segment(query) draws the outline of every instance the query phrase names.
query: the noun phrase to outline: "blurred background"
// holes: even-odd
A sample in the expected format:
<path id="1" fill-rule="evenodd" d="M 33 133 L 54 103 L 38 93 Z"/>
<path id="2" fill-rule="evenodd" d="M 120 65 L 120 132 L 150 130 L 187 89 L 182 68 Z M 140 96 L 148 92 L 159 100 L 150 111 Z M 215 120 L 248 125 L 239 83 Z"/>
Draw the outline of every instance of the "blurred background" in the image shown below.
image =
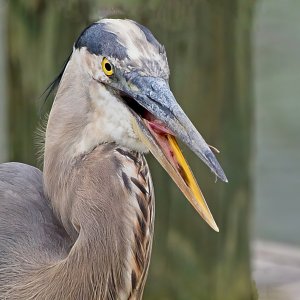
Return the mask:
<path id="1" fill-rule="evenodd" d="M 212 231 L 199 217 L 155 160 L 149 156 L 156 194 L 156 228 L 153 254 L 144 299 L 203 299 L 207 300 L 280 299 L 299 299 L 300 291 L 300 139 L 299 102 L 300 86 L 300 2 L 296 0 L 126 0 L 64 0 L 0 0 L 0 161 L 18 161 L 41 167 L 38 153 L 43 139 L 37 129 L 43 127 L 43 121 L 51 106 L 53 98 L 44 103 L 43 91 L 59 72 L 72 49 L 73 43 L 85 26 L 101 17 L 110 16 L 131 18 L 147 26 L 166 48 L 171 72 L 170 85 L 178 101 L 209 144 L 216 146 L 221 152 L 218 157 L 229 179 L 229 184 L 218 183 L 209 171 L 190 151 L 185 151 L 196 176 L 220 229 L 219 235 Z"/>

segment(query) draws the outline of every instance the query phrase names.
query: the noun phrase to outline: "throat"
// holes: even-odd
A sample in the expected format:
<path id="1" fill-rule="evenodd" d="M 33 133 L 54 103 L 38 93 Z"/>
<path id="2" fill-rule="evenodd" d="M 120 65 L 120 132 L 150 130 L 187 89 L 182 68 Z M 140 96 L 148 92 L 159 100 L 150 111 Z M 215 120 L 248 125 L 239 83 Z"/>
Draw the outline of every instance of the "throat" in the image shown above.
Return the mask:
<path id="1" fill-rule="evenodd" d="M 77 146 L 75 150 L 76 153 L 85 152 L 97 145 L 103 143 L 115 142 L 117 145 L 129 148 L 130 149 L 142 153 L 148 152 L 147 148 L 144 145 L 134 131 L 132 126 L 133 118 L 132 114 L 121 98 L 119 98 L 111 93 L 106 86 L 96 81 L 91 83 L 89 92 L 90 94 L 90 108 L 87 117 L 87 123 L 81 135 L 78 140 Z"/>

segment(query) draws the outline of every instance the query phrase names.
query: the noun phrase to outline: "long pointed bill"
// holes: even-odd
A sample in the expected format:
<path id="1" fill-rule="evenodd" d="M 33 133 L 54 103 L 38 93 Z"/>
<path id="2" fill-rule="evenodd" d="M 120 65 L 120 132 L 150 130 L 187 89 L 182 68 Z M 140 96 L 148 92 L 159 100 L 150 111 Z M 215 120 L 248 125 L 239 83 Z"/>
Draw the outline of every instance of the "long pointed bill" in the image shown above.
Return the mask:
<path id="1" fill-rule="evenodd" d="M 192 205 L 201 216 L 217 233 L 219 230 L 209 209 L 198 185 L 189 166 L 180 150 L 177 142 L 174 136 L 170 134 L 161 135 L 152 130 L 151 123 L 140 119 L 135 119 L 139 122 L 134 123 L 134 128 L 140 138 L 149 149 L 154 156 L 168 173 L 186 197 Z M 140 123 L 144 121 L 144 124 Z"/>
<path id="2" fill-rule="evenodd" d="M 215 231 L 219 230 L 212 216 L 194 176 L 179 147 L 175 137 L 176 136 L 190 148 L 196 155 L 200 157 L 221 180 L 227 182 L 227 179 L 221 167 L 207 144 L 177 103 L 166 81 L 160 78 L 136 76 L 128 78 L 130 88 L 122 90 L 125 94 L 136 101 L 141 106 L 140 108 L 132 107 L 134 118 L 133 125 L 135 131 L 143 142 L 172 178 L 195 209 L 202 217 Z"/>

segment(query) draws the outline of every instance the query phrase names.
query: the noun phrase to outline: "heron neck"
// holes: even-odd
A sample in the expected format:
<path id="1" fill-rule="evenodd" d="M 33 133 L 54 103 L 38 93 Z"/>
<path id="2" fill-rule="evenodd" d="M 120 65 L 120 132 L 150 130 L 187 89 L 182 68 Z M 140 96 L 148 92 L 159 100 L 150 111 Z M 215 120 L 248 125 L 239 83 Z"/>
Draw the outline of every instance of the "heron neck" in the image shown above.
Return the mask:
<path id="1" fill-rule="evenodd" d="M 45 192 L 52 204 L 55 213 L 61 221 L 70 235 L 76 237 L 76 232 L 69 222 L 66 216 L 70 191 L 70 186 L 72 178 L 72 170 L 78 159 L 74 154 L 73 148 L 77 138 L 85 126 L 87 121 L 85 116 L 88 111 L 87 101 L 85 101 L 87 93 L 86 87 L 88 82 L 88 78 L 76 70 L 76 61 L 70 60 L 66 68 L 60 83 L 59 88 L 50 112 L 47 126 L 45 140 L 44 163 L 43 173 L 44 181 L 44 186 Z"/>
<path id="2" fill-rule="evenodd" d="M 132 116 L 128 109 L 123 103 L 107 90 L 105 86 L 96 81 L 86 72 L 82 70 L 84 63 L 79 59 L 84 59 L 76 53 L 73 53 L 64 73 L 54 102 L 49 116 L 46 133 L 44 159 L 44 181 L 45 191 L 48 196 L 57 215 L 61 219 L 69 233 L 76 236 L 74 229 L 68 223 L 68 202 L 61 200 L 70 198 L 70 189 L 68 189 L 71 173 L 78 160 L 89 153 L 100 144 L 114 142 L 129 149 L 133 149 L 138 152 L 146 152 L 146 147 L 133 132 L 131 120 Z"/>

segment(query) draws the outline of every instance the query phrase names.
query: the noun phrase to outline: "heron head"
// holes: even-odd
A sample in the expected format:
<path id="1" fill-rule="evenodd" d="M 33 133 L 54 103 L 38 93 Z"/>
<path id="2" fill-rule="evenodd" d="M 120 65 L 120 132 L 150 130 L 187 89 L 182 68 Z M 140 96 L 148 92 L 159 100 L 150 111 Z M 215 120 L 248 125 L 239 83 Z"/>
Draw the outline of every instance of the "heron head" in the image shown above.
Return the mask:
<path id="1" fill-rule="evenodd" d="M 73 60 L 79 60 L 79 66 L 86 76 L 91 87 L 89 96 L 96 106 L 100 106 L 101 112 L 109 117 L 110 126 L 104 123 L 101 126 L 103 141 L 107 142 L 114 141 L 135 150 L 145 151 L 149 150 L 156 158 L 169 174 L 196 210 L 212 228 L 218 232 L 218 228 L 212 216 L 194 177 L 177 143 L 177 138 L 184 143 L 223 181 L 227 181 L 226 177 L 210 148 L 176 101 L 168 85 L 169 71 L 165 49 L 155 38 L 147 28 L 131 20 L 104 19 L 85 29 L 74 45 Z"/>

